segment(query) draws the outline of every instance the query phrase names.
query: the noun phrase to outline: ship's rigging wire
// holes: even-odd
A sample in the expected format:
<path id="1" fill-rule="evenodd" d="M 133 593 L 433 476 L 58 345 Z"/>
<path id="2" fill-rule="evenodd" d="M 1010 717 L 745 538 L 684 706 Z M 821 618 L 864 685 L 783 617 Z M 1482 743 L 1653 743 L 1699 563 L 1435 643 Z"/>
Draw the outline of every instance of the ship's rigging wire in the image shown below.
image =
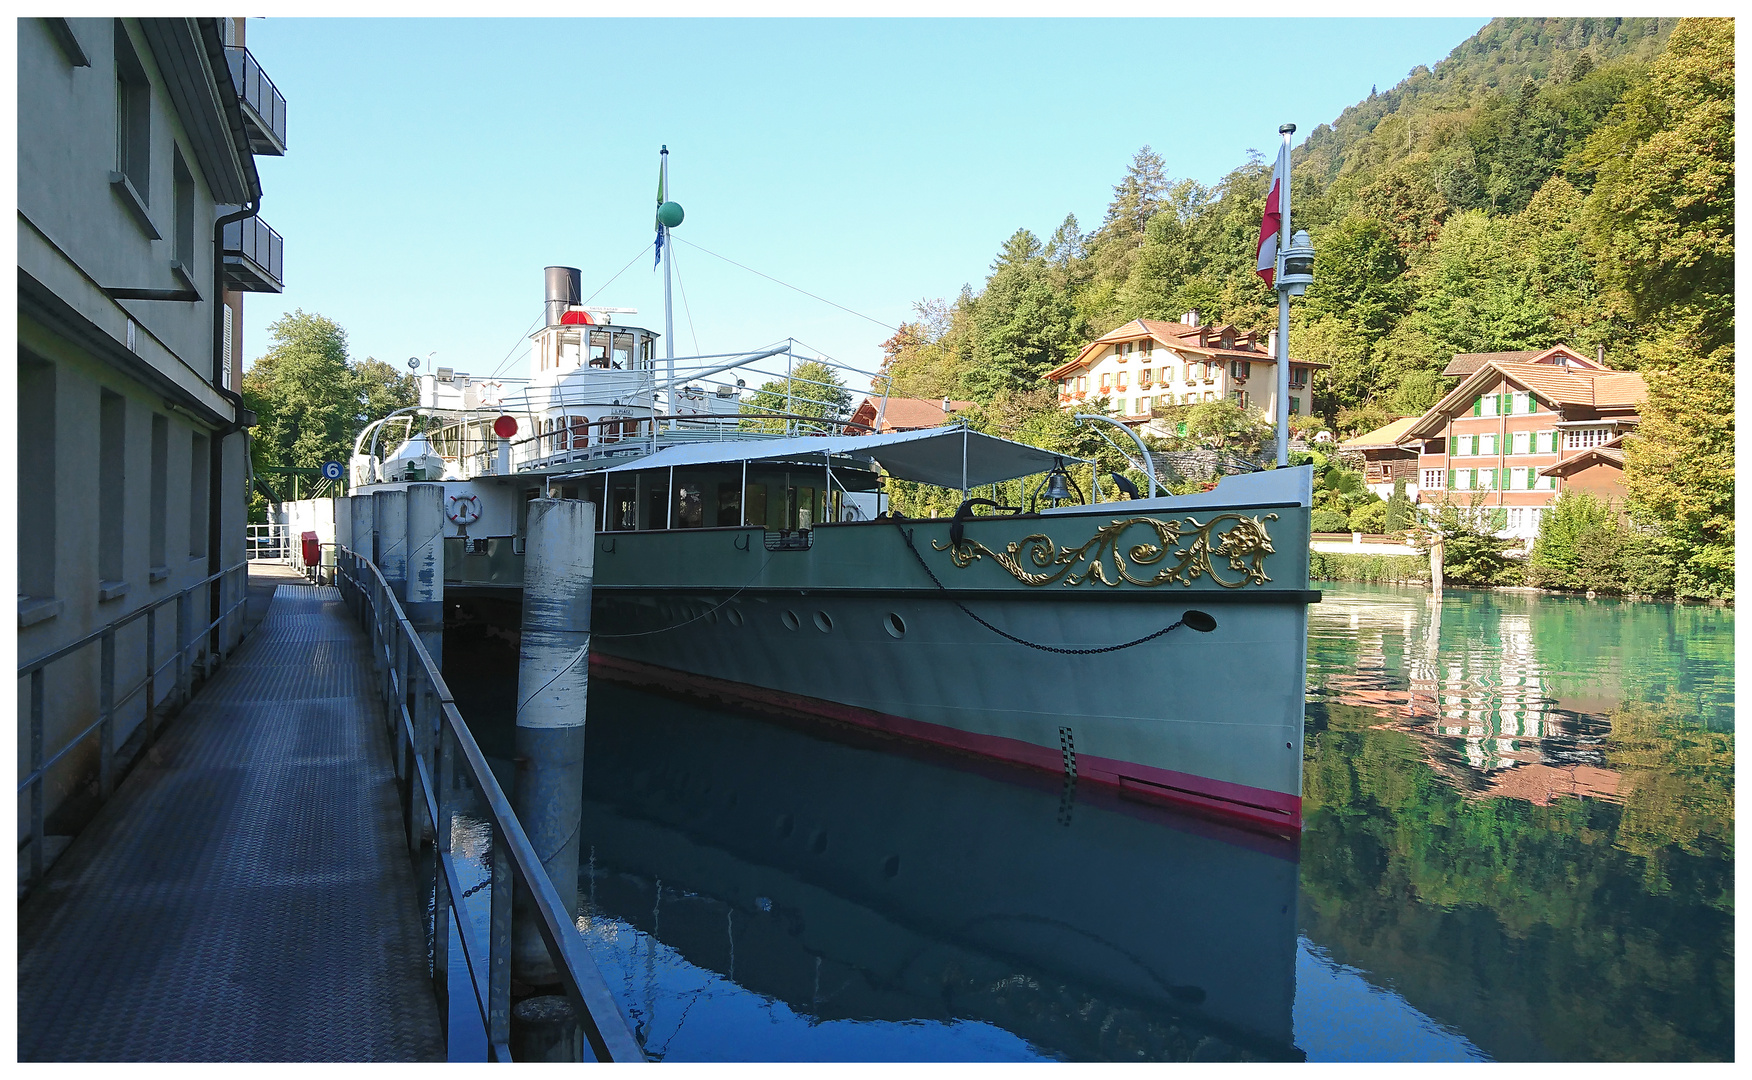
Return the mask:
<path id="1" fill-rule="evenodd" d="M 507 355 L 495 368 L 489 378 L 495 378 L 513 358 L 519 347 L 524 344 L 529 336 L 545 315 L 545 305 L 542 313 L 538 315 L 513 345 Z M 654 241 L 645 245 L 625 266 L 583 301 L 585 305 L 593 299 L 622 275 L 651 247 Z"/>
<path id="2" fill-rule="evenodd" d="M 996 634 L 1018 644 L 1042 651 L 1067 655 L 1091 655 L 1119 651 L 1143 644 L 1160 637 L 1183 625 L 1184 619 L 1175 622 L 1149 635 L 1121 644 L 1084 649 L 1063 648 L 1032 642 L 1003 631 L 977 615 L 953 596 L 948 596 L 949 600 L 965 614 Z M 912 532 L 904 527 L 899 518 L 893 518 L 894 523 L 906 545 L 938 589 L 946 593 L 949 591 L 937 577 L 914 544 Z"/>
<path id="3" fill-rule="evenodd" d="M 697 337 L 697 331 L 691 316 L 691 307 L 688 302 L 684 283 L 679 267 L 679 263 L 674 259 L 675 251 L 674 246 L 671 245 L 670 257 L 675 276 L 676 283 L 681 292 L 690 333 L 694 341 L 696 356 L 702 352 Z"/>
<path id="4" fill-rule="evenodd" d="M 742 264 L 691 242 L 671 235 L 671 243 L 679 242 L 696 248 L 707 254 L 790 289 L 898 333 L 899 328 L 854 310 Z"/>

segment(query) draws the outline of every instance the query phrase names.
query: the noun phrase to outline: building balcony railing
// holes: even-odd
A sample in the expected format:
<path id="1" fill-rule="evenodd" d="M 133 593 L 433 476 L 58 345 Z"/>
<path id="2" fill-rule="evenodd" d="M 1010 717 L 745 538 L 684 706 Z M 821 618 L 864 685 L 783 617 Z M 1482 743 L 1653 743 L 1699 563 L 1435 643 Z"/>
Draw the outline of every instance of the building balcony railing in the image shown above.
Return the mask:
<path id="1" fill-rule="evenodd" d="M 224 227 L 223 248 L 226 287 L 239 291 L 279 293 L 283 290 L 283 238 L 257 216 L 228 224 Z"/>
<path id="2" fill-rule="evenodd" d="M 226 52 L 231 75 L 241 100 L 251 151 L 259 155 L 281 156 L 286 152 L 286 101 L 247 49 L 242 47 L 227 47 Z"/>

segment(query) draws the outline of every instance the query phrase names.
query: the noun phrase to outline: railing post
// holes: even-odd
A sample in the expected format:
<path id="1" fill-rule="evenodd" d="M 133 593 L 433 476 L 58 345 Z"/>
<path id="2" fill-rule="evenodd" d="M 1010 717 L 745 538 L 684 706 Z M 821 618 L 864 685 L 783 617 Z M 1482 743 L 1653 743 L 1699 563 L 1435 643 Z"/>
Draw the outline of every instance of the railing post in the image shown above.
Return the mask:
<path id="1" fill-rule="evenodd" d="M 176 639 L 178 643 L 176 673 L 176 689 L 179 705 L 186 704 L 192 693 L 192 675 L 189 655 L 191 618 L 189 589 L 178 592 L 176 603 Z"/>
<path id="2" fill-rule="evenodd" d="M 156 736 L 156 683 L 155 679 L 156 667 L 156 616 L 157 606 L 149 607 L 146 616 L 146 655 L 144 728 L 146 741 L 150 742 Z"/>
<path id="3" fill-rule="evenodd" d="M 43 767 L 44 751 L 44 724 L 46 672 L 40 667 L 32 671 L 30 677 L 30 760 L 32 774 L 38 773 Z M 33 886 L 41 880 L 44 871 L 46 838 L 44 830 L 44 785 L 46 777 L 39 776 L 32 786 L 30 808 L 32 836 L 31 867 L 31 882 Z"/>
<path id="4" fill-rule="evenodd" d="M 115 630 L 111 628 L 105 630 L 100 639 L 100 730 L 100 794 L 106 801 L 114 791 L 114 722 Z"/>
<path id="5" fill-rule="evenodd" d="M 488 1004 L 487 1029 L 490 1057 L 502 1061 L 509 1059 L 510 1007 L 512 895 L 512 862 L 503 830 L 495 819 L 491 831 L 489 921 Z"/>

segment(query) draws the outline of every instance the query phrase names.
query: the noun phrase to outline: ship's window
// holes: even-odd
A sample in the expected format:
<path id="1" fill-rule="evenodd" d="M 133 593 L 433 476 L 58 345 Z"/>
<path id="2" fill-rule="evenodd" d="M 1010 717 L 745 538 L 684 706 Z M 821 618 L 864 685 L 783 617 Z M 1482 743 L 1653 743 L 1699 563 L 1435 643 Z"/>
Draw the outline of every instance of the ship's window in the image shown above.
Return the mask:
<path id="1" fill-rule="evenodd" d="M 611 335 L 606 332 L 592 332 L 590 336 L 590 365 L 594 368 L 609 368 L 608 357 Z"/>
<path id="2" fill-rule="evenodd" d="M 636 492 L 633 486 L 614 486 L 612 500 L 613 512 L 610 517 L 612 530 L 633 530 L 637 528 L 636 511 Z"/>
<path id="3" fill-rule="evenodd" d="M 746 520 L 747 525 L 765 527 L 767 523 L 767 490 L 764 484 L 750 484 L 745 492 Z"/>
<path id="4" fill-rule="evenodd" d="M 703 493 L 701 484 L 697 481 L 678 484 L 675 526 L 681 528 L 700 528 L 703 524 Z"/>
<path id="5" fill-rule="evenodd" d="M 794 523 L 791 527 L 802 529 L 807 529 L 812 525 L 815 519 L 815 499 L 816 491 L 811 487 L 799 487 L 794 489 L 795 493 L 795 516 L 791 519 Z"/>
<path id="6" fill-rule="evenodd" d="M 584 449 L 588 447 L 589 441 L 588 417 L 583 415 L 569 416 L 569 422 L 571 437 L 571 450 Z"/>
<path id="7" fill-rule="evenodd" d="M 613 368 L 618 369 L 631 369 L 634 351 L 634 340 L 631 334 L 617 334 L 614 339 L 614 345 Z"/>
<path id="8" fill-rule="evenodd" d="M 646 517 L 645 528 L 650 529 L 664 529 L 668 527 L 668 487 L 666 482 L 652 482 L 646 493 Z"/>
<path id="9" fill-rule="evenodd" d="M 721 527 L 741 526 L 742 522 L 741 512 L 742 494 L 740 484 L 732 482 L 718 484 L 716 524 Z"/>

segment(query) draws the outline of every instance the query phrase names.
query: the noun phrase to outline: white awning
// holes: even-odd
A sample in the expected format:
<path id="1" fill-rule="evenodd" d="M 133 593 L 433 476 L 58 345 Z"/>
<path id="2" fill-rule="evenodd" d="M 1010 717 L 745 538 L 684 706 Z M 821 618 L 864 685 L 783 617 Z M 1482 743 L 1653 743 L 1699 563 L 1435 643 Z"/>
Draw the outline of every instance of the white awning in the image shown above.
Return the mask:
<path id="1" fill-rule="evenodd" d="M 957 427 L 949 427 L 886 434 L 806 436 L 767 440 L 748 439 L 668 447 L 638 460 L 616 465 L 601 471 L 621 472 L 689 466 L 778 461 L 820 465 L 828 455 L 847 456 L 876 463 L 894 477 L 949 488 L 972 487 L 1044 472 L 1059 463 L 1081 463 L 1085 460 Z"/>

